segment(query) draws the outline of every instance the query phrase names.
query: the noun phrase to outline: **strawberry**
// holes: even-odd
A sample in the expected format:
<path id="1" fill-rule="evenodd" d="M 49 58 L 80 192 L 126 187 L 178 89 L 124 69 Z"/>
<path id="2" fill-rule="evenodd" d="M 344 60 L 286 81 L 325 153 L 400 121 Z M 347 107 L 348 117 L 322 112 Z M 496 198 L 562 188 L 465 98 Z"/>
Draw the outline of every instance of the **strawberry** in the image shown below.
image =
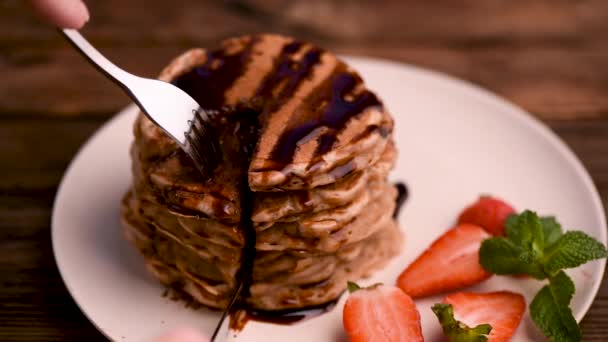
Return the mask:
<path id="1" fill-rule="evenodd" d="M 482 241 L 491 236 L 483 228 L 470 224 L 461 224 L 449 230 L 432 243 L 430 247 L 402 272 L 397 281 L 397 285 L 405 292 L 414 298 L 423 297 L 457 289 L 475 284 L 488 278 L 492 275 L 484 270 L 479 262 L 479 249 Z"/>
<path id="2" fill-rule="evenodd" d="M 495 236 L 500 236 L 504 235 L 505 227 L 505 221 L 510 215 L 515 214 L 514 208 L 502 200 L 488 196 L 483 196 L 478 199 L 478 201 L 466 208 L 460 215 L 458 219 L 458 223 L 469 223 L 478 225 L 482 227 L 491 234 Z"/>
<path id="3" fill-rule="evenodd" d="M 356 284 L 349 282 L 348 287 L 351 293 L 344 307 L 343 316 L 343 324 L 346 332 L 351 342 L 384 341 L 400 341 L 409 342 L 424 341 L 421 330 L 420 317 L 414 302 L 409 296 L 396 287 L 377 284 L 367 288 L 361 288 Z"/>
<path id="4" fill-rule="evenodd" d="M 469 341 L 486 341 L 486 336 L 488 342 L 498 342 L 509 341 L 519 325 L 525 311 L 526 304 L 523 296 L 514 292 L 503 291 L 481 294 L 464 292 L 452 294 L 443 299 L 443 304 L 435 304 L 432 309 L 440 320 L 445 334 L 452 340 L 464 340 L 463 335 L 467 336 Z"/>

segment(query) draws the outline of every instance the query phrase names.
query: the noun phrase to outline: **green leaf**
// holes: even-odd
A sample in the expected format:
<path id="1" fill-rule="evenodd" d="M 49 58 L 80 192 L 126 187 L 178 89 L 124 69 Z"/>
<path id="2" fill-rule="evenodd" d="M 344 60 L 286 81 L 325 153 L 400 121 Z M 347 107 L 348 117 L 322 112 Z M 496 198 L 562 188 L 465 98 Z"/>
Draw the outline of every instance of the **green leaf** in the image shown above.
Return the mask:
<path id="1" fill-rule="evenodd" d="M 545 245 L 548 246 L 552 244 L 559 239 L 563 235 L 561 226 L 553 216 L 549 216 L 547 217 L 542 217 L 540 218 L 543 231 L 544 235 Z"/>
<path id="2" fill-rule="evenodd" d="M 551 275 L 557 273 L 560 269 L 573 268 L 592 260 L 608 257 L 608 253 L 604 245 L 581 231 L 568 231 L 563 235 L 554 243 L 546 249 L 543 259 L 544 267 L 546 272 Z"/>
<path id="3" fill-rule="evenodd" d="M 513 215 L 508 218 L 505 223 L 505 235 L 518 246 L 523 247 L 527 245 L 531 242 L 532 238 L 531 232 L 525 226 L 525 221 L 524 215 L 529 215 L 530 211 L 525 211 L 518 215 Z"/>
<path id="4" fill-rule="evenodd" d="M 361 287 L 357 284 L 354 282 L 348 281 L 347 284 L 347 288 L 350 294 L 356 291 L 361 289 Z"/>
<path id="5" fill-rule="evenodd" d="M 554 217 L 546 217 L 540 218 L 534 212 L 527 210 L 521 214 L 510 216 L 506 221 L 506 238 L 493 238 L 485 240 L 482 244 L 479 255 L 481 265 L 489 272 L 502 275 L 525 273 L 537 279 L 544 279 L 552 276 L 562 269 L 576 267 L 591 260 L 608 257 L 608 253 L 604 245 L 585 234 L 577 231 L 563 234 L 561 226 Z"/>
<path id="6" fill-rule="evenodd" d="M 582 232 L 578 231 L 562 232 L 562 227 L 554 217 L 539 218 L 536 213 L 527 210 L 518 215 L 511 215 L 505 222 L 506 238 L 491 238 L 484 241 L 479 251 L 480 263 L 487 271 L 498 274 L 518 274 L 525 273 L 539 279 L 549 278 L 549 283 L 540 290 L 530 305 L 530 312 L 534 321 L 547 337 L 555 341 L 580 341 L 581 333 L 577 323 L 572 315 L 569 305 L 575 290 L 572 282 L 562 270 L 579 266 L 591 260 L 608 257 L 608 252 L 604 245 Z"/>
<path id="7" fill-rule="evenodd" d="M 542 279 L 546 278 L 543 269 L 532 253 L 525 251 L 507 238 L 497 237 L 484 240 L 480 248 L 479 255 L 480 263 L 485 270 L 491 273 L 502 275 L 509 275 L 526 273 L 538 279 Z"/>
<path id="8" fill-rule="evenodd" d="M 347 281 L 347 288 L 350 294 L 351 293 L 361 290 L 365 290 L 370 289 L 368 290 L 374 289 L 378 287 L 383 285 L 383 283 L 376 283 L 366 287 L 362 287 L 357 284 L 357 283 L 349 281 Z"/>
<path id="9" fill-rule="evenodd" d="M 575 291 L 574 284 L 570 278 L 562 271 L 550 279 L 550 283 L 541 289 L 530 304 L 530 313 L 533 320 L 546 336 L 554 342 L 575 342 L 581 340 L 581 331 L 569 307 L 570 302 Z"/>
<path id="10" fill-rule="evenodd" d="M 442 327 L 445 336 L 447 336 L 450 342 L 483 342 L 487 341 L 492 328 L 489 324 L 482 324 L 472 328 L 468 327 L 467 325 L 454 319 L 453 306 L 450 304 L 439 303 L 432 306 L 432 310 L 437 317 Z"/>

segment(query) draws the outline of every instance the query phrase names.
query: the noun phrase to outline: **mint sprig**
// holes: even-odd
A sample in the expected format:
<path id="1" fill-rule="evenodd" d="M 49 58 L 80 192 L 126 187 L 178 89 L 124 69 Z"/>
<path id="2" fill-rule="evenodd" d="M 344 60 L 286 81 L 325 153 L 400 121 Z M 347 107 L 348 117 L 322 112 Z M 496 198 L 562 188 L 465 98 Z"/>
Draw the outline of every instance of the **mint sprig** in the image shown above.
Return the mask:
<path id="1" fill-rule="evenodd" d="M 592 260 L 608 257 L 608 253 L 604 245 L 581 231 L 570 231 L 563 233 L 561 226 L 554 217 L 540 217 L 534 212 L 527 210 L 518 215 L 513 215 L 506 220 L 505 225 L 506 236 L 487 239 L 482 243 L 479 253 L 481 265 L 489 272 L 502 275 L 527 274 L 539 280 L 548 279 L 550 283 L 543 287 L 535 297 L 530 305 L 531 316 L 537 326 L 553 341 L 580 341 L 581 337 L 580 329 L 569 307 L 570 302 L 575 291 L 574 285 L 563 269 L 574 268 Z"/>
<path id="2" fill-rule="evenodd" d="M 606 249 L 604 245 L 582 232 L 578 231 L 568 231 L 555 242 L 546 248 L 543 258 L 544 269 L 546 273 L 552 276 L 556 274 L 563 269 L 577 267 L 589 261 L 606 257 L 607 253 Z"/>
<path id="3" fill-rule="evenodd" d="M 553 341 L 559 342 L 564 341 L 581 341 L 581 332 L 579 327 L 570 310 L 569 305 L 575 291 L 574 283 L 562 270 L 558 274 L 551 278 L 549 284 L 544 286 L 538 293 L 530 304 L 530 311 L 532 319 L 545 335 Z"/>
<path id="4" fill-rule="evenodd" d="M 554 276 L 563 269 L 573 268 L 595 259 L 604 258 L 608 256 L 605 246 L 581 231 L 570 231 L 563 233 L 560 224 L 552 217 L 541 218 L 534 212 L 527 210 L 519 215 L 511 215 L 506 222 L 506 237 L 498 237 L 485 240 L 482 244 L 480 250 L 480 262 L 484 268 L 490 272 L 503 275 L 524 273 L 538 279 L 548 279 Z"/>
<path id="5" fill-rule="evenodd" d="M 488 340 L 488 336 L 493 328 L 488 324 L 482 324 L 475 327 L 470 327 L 454 318 L 453 306 L 450 304 L 439 303 L 432 306 L 432 310 L 437 317 L 442 327 L 445 336 L 447 336 L 450 342 L 484 342 Z"/>

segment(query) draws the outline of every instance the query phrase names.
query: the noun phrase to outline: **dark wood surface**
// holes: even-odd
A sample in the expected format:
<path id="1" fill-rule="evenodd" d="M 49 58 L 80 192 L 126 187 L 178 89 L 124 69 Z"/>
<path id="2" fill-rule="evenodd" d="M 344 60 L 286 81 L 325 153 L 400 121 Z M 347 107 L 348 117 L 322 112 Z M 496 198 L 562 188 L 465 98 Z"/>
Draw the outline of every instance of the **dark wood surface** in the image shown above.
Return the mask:
<path id="1" fill-rule="evenodd" d="M 141 75 L 154 76 L 173 56 L 190 47 L 211 45 L 226 37 L 253 32 L 280 32 L 310 40 L 335 52 L 388 58 L 438 70 L 486 87 L 516 103 L 546 122 L 576 153 L 590 172 L 606 206 L 608 199 L 608 2 L 604 0 L 572 1 L 568 0 L 410 1 L 363 1 L 279 0 L 221 1 L 173 0 L 89 1 L 93 19 L 83 32 L 109 57 L 125 68 Z M 104 340 L 76 307 L 61 281 L 53 259 L 50 238 L 50 216 L 57 185 L 68 163 L 80 145 L 111 115 L 128 103 L 128 99 L 108 81 L 97 73 L 51 29 L 42 25 L 24 8 L 21 0 L 4 0 L 0 5 L 0 341 Z M 608 341 L 608 284 L 605 280 L 591 309 L 582 323 L 585 341 Z"/>

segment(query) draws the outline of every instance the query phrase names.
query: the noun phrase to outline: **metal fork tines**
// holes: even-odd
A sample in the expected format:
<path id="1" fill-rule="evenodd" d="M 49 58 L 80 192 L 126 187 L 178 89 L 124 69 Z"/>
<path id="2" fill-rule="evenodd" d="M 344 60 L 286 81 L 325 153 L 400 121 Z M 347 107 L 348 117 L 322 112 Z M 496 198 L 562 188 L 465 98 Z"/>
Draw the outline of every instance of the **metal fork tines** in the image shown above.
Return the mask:
<path id="1" fill-rule="evenodd" d="M 208 124 L 209 120 L 209 114 L 200 109 L 195 111 L 193 119 L 188 123 L 189 127 L 188 131 L 184 133 L 185 142 L 182 147 L 191 158 L 199 171 L 208 174 L 211 169 L 219 163 L 220 159 L 220 152 L 218 148 L 218 140 L 212 127 Z"/>
<path id="2" fill-rule="evenodd" d="M 113 64 L 91 45 L 77 30 L 69 29 L 60 29 L 60 31 L 90 62 L 109 78 L 123 88 L 130 97 L 137 103 L 144 114 L 167 133 L 190 157 L 198 169 L 205 175 L 209 175 L 209 171 L 214 169 L 217 162 L 219 148 L 217 139 L 209 127 L 207 114 L 191 96 L 172 84 L 158 80 L 139 77 L 125 71 Z"/>

